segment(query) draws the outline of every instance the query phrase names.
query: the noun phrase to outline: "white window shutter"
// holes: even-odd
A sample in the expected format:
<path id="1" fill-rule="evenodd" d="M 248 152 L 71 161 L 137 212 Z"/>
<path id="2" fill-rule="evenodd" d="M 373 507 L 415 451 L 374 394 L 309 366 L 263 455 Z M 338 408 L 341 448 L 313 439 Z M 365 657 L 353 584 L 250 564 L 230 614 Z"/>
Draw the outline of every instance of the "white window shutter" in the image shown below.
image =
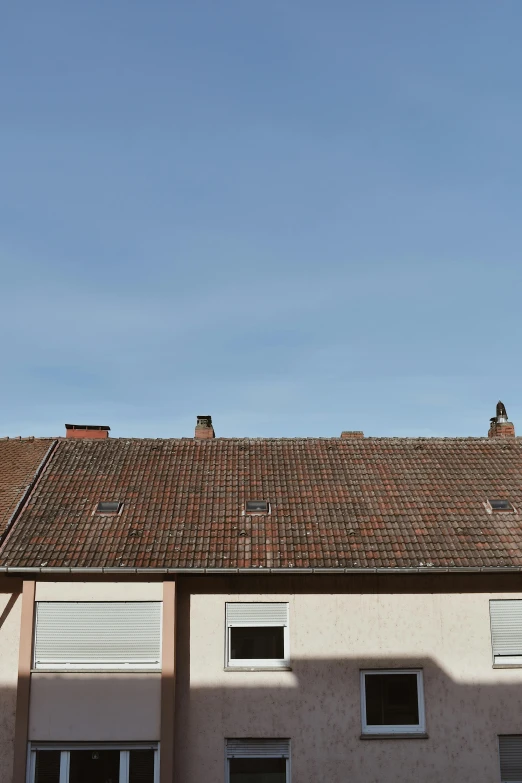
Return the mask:
<path id="1" fill-rule="evenodd" d="M 494 656 L 522 656 L 522 600 L 490 600 L 491 627 L 493 650 Z"/>
<path id="2" fill-rule="evenodd" d="M 227 758 L 289 758 L 290 752 L 290 741 L 287 739 L 227 739 L 226 744 L 226 752 Z"/>
<path id="3" fill-rule="evenodd" d="M 512 735 L 510 736 L 500 736 L 499 739 L 501 778 L 502 783 L 522 783 L 522 735 Z"/>
<path id="4" fill-rule="evenodd" d="M 67 666 L 76 667 L 104 667 L 128 665 L 159 667 L 161 656 L 161 602 L 38 602 L 36 613 L 35 654 L 35 668 Z"/>
<path id="5" fill-rule="evenodd" d="M 242 602 L 240 603 L 226 603 L 226 622 L 227 626 L 246 626 L 250 627 L 259 626 L 288 626 L 288 603 L 283 603 Z"/>

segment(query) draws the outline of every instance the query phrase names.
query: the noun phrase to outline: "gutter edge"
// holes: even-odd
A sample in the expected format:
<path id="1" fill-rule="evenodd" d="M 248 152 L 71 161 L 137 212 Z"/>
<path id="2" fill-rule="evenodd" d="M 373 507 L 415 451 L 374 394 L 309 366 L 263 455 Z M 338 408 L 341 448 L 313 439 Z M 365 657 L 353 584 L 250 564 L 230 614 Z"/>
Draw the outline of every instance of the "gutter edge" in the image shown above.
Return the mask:
<path id="1" fill-rule="evenodd" d="M 522 573 L 522 566 L 500 567 L 429 567 L 395 568 L 342 569 L 336 568 L 295 568 L 284 567 L 278 568 L 213 568 L 209 567 L 179 568 L 167 567 L 163 568 L 123 567 L 41 567 L 0 566 L 0 574 L 14 575 L 27 574 L 53 575 L 76 574 L 86 575 L 103 574 L 144 575 L 206 575 L 210 576 L 251 575 L 290 575 L 294 573 L 298 575 L 344 575 L 357 574 L 388 575 L 441 573 L 488 573 L 492 574 L 509 573 Z"/>

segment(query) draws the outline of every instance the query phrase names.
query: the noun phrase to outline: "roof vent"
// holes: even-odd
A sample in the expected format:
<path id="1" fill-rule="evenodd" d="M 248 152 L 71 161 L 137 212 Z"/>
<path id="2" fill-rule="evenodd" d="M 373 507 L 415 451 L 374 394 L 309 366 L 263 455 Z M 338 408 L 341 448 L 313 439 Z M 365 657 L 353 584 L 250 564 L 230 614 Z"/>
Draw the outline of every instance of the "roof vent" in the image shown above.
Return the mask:
<path id="1" fill-rule="evenodd" d="M 212 417 L 209 415 L 197 415 L 197 422 L 195 430 L 195 439 L 210 439 L 215 438 L 215 434 L 212 423 Z"/>
<path id="2" fill-rule="evenodd" d="M 499 401 L 496 407 L 496 415 L 490 419 L 490 427 L 488 433 L 488 437 L 515 437 L 515 429 L 513 424 L 509 421 L 506 409 L 503 403 Z"/>
<path id="3" fill-rule="evenodd" d="M 109 437 L 110 427 L 101 425 L 87 425 L 65 424 L 67 438 L 86 439 L 105 439 Z"/>
<path id="4" fill-rule="evenodd" d="M 362 431 L 343 431 L 340 437 L 343 439 L 360 439 L 364 438 L 364 432 Z"/>

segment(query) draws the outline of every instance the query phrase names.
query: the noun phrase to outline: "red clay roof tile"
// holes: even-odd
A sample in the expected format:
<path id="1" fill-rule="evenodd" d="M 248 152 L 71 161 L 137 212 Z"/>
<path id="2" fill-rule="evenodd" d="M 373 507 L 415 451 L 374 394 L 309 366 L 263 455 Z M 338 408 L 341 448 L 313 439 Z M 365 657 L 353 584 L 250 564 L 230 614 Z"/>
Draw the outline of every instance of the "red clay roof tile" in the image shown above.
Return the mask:
<path id="1" fill-rule="evenodd" d="M 336 568 L 522 567 L 522 442 L 518 439 L 364 439 L 226 440 L 151 440 L 61 441 L 1 553 L 0 565 L 16 567 L 69 567 L 194 568 Z M 120 516 L 92 516 L 99 500 L 123 500 L 124 508 Z M 489 514 L 484 505 L 488 497 L 508 498 L 518 513 Z M 267 499 L 271 505 L 270 515 L 244 515 L 246 499 Z"/>
<path id="2" fill-rule="evenodd" d="M 25 492 L 31 483 L 42 461 L 53 443 L 52 439 L 0 439 L 0 538 L 4 535 L 10 520 Z"/>

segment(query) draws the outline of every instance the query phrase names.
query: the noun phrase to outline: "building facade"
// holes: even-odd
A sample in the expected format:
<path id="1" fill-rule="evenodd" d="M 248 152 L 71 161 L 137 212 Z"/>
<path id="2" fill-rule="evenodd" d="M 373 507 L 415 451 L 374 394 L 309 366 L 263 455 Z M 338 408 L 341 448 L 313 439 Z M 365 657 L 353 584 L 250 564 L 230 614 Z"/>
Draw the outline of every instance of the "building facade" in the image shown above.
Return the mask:
<path id="1" fill-rule="evenodd" d="M 0 552 L 0 674 L 3 690 L 0 711 L 0 779 L 17 783 L 200 783 L 311 783 L 317 780 L 386 782 L 455 780 L 479 783 L 522 780 L 522 534 L 520 530 L 522 449 L 509 422 L 494 420 L 489 439 L 369 439 L 358 434 L 337 439 L 233 440 L 215 438 L 209 417 L 200 417 L 195 439 L 144 441 L 89 436 L 91 429 L 70 426 L 68 438 L 57 440 L 43 468 L 39 462 Z"/>

